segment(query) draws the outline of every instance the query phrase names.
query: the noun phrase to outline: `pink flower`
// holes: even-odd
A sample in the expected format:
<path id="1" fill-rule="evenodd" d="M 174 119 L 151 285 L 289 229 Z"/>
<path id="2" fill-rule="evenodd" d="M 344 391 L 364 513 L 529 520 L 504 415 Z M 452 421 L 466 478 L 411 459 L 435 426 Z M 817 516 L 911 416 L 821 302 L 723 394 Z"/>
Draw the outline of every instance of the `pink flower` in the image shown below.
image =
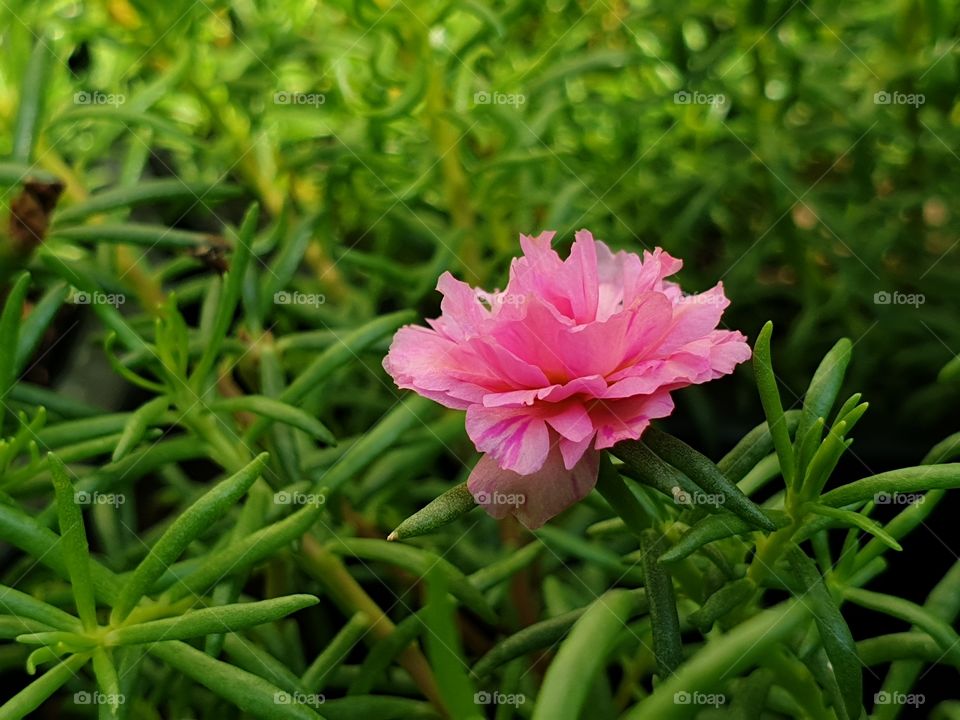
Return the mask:
<path id="1" fill-rule="evenodd" d="M 407 326 L 398 331 L 383 365 L 399 387 L 413 390 L 448 407 L 466 410 L 466 430 L 482 456 L 467 484 L 475 499 L 495 518 L 513 514 L 529 527 L 537 527 L 587 495 L 596 483 L 600 451 L 626 439 L 638 439 L 652 420 L 672 413 L 671 391 L 729 374 L 752 354 L 742 333 L 715 329 L 728 302 L 721 283 L 702 294 L 684 295 L 678 284 L 664 279 L 678 271 L 683 263 L 658 248 L 643 255 L 613 251 L 582 229 L 565 261 L 551 248 L 552 232 L 519 239 L 525 256 L 513 260 L 507 290 L 496 294 L 474 289 L 445 272 L 438 281 L 442 314 L 427 327 Z"/>

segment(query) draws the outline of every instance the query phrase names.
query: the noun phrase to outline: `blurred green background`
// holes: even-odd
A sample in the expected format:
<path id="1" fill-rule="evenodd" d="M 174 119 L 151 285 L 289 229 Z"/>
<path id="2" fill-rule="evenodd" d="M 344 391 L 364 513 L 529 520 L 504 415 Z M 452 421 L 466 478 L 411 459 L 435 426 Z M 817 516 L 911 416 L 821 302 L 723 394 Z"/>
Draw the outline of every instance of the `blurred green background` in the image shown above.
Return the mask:
<path id="1" fill-rule="evenodd" d="M 937 373 L 960 349 L 955 277 L 960 265 L 960 220 L 953 207 L 958 185 L 957 6 L 935 0 L 880 3 L 778 2 L 417 2 L 114 2 L 9 2 L 0 7 L 0 154 L 9 154 L 22 74 L 38 35 L 45 37 L 55 57 L 45 86 L 46 114 L 37 163 L 68 181 L 63 206 L 119 181 L 131 155 L 148 153 L 151 175 L 240 184 L 247 196 L 231 206 L 204 198 L 166 208 L 162 219 L 179 227 L 215 231 L 253 196 L 274 216 L 311 219 L 312 238 L 304 280 L 329 298 L 321 313 L 336 327 L 412 304 L 427 314 L 436 313 L 435 277 L 446 268 L 475 285 L 501 286 L 519 233 L 555 229 L 564 244 L 583 226 L 614 246 L 637 250 L 660 245 L 687 262 L 680 278 L 692 290 L 723 280 L 733 302 L 725 323 L 752 336 L 769 317 L 779 328 L 775 352 L 788 399 L 798 394 L 821 353 L 843 334 L 857 342 L 851 383 L 875 404 L 872 434 L 882 455 L 895 437 L 914 458 L 930 443 L 923 436 L 956 418 L 957 382 L 936 383 Z M 719 418 L 733 430 L 753 424 L 757 414 L 749 382 L 711 409 L 691 396 L 703 442 L 722 445 L 709 429 Z M 923 295 L 923 304 L 877 304 L 875 293 Z M 149 263 L 169 262 L 171 254 L 152 251 Z"/>

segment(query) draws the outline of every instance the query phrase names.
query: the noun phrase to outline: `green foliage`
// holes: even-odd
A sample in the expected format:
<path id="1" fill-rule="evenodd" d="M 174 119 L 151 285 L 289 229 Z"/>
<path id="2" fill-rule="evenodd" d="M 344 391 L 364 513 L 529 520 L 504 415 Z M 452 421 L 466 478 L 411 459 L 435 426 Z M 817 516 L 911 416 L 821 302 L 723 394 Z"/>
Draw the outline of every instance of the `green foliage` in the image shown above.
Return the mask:
<path id="1" fill-rule="evenodd" d="M 839 393 L 850 384 L 876 405 L 869 417 L 901 416 L 929 431 L 956 417 L 959 331 L 953 307 L 960 217 L 948 204 L 956 194 L 956 9 L 946 3 L 666 3 L 190 2 L 16 2 L 0 6 L 0 621 L 1 717 L 187 718 L 688 717 L 858 717 L 864 704 L 880 720 L 904 710 L 862 697 L 862 667 L 890 663 L 882 691 L 908 695 L 931 664 L 957 665 L 958 563 L 922 604 L 866 589 L 960 480 L 954 435 L 937 444 L 922 464 L 846 480 L 840 468 L 867 404 Z M 518 233 L 554 229 L 564 238 L 585 225 L 617 249 L 662 246 L 687 261 L 683 279 L 693 288 L 722 278 L 733 303 L 724 323 L 752 329 L 771 315 L 784 330 L 772 348 L 773 324 L 760 330 L 754 353 L 755 383 L 742 382 L 715 406 L 692 391 L 677 415 L 693 417 L 704 440 L 694 448 L 657 429 L 603 457 L 597 493 L 535 534 L 476 512 L 464 483 L 475 458 L 459 417 L 397 391 L 379 367 L 393 331 L 435 310 L 435 280 L 446 269 L 478 286 L 500 285 Z M 846 625 L 847 602 L 888 616 L 912 629 L 861 639 Z M 881 497 L 919 495 L 889 521 L 871 517 Z M 922 305 L 879 302 L 873 294 L 923 290 Z M 923 104 L 876 104 L 876 93 L 923 94 Z M 683 101 L 696 93 L 723 97 L 711 104 Z M 801 404 L 795 392 L 816 368 Z"/>

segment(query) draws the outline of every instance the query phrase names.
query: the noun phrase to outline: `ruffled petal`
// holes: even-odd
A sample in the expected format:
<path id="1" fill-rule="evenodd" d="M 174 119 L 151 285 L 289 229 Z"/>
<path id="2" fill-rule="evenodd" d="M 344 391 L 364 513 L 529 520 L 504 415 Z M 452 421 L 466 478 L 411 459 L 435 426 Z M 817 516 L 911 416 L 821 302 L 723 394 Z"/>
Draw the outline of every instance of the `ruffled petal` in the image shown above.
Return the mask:
<path id="1" fill-rule="evenodd" d="M 536 414 L 532 414 L 523 408 L 487 408 L 481 405 L 472 405 L 467 409 L 466 430 L 478 451 L 489 453 L 501 467 L 525 475 L 541 470 L 550 449 L 549 431 L 545 422 Z"/>
<path id="2" fill-rule="evenodd" d="M 652 420 L 670 415 L 675 407 L 668 391 L 659 391 L 651 395 L 615 400 L 604 400 L 592 408 L 590 412 L 594 425 L 597 429 L 595 448 L 599 450 L 608 448 L 623 440 L 634 440 L 639 439 Z"/>
<path id="3" fill-rule="evenodd" d="M 500 519 L 512 514 L 529 529 L 539 528 L 550 519 L 585 497 L 596 484 L 599 464 L 599 454 L 591 451 L 583 455 L 580 461 L 570 470 L 565 468 L 559 450 L 554 449 L 539 472 L 523 475 L 502 469 L 490 455 L 484 455 L 473 469 L 467 483 L 468 488 L 476 500 L 491 516 Z"/>

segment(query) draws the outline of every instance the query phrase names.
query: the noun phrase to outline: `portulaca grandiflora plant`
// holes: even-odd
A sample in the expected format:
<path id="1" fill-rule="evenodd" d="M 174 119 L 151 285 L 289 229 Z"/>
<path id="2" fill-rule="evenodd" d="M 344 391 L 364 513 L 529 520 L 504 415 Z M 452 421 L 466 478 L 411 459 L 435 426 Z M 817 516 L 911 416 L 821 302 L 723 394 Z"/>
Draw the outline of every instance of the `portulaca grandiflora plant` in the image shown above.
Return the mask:
<path id="1" fill-rule="evenodd" d="M 171 294 L 147 312 L 90 304 L 103 333 L 94 336 L 118 380 L 142 390 L 143 400 L 133 412 L 103 414 L 24 380 L 21 373 L 70 292 L 98 292 L 89 264 L 63 262 L 86 216 L 122 209 L 132 198 L 119 191 L 55 214 L 51 237 L 12 274 L 0 317 L 0 393 L 4 398 L 0 468 L 0 536 L 4 554 L 0 616 L 4 668 L 22 680 L 0 705 L 0 720 L 60 709 L 67 716 L 115 718 L 246 717 L 287 719 L 532 717 L 536 720 L 697 717 L 893 718 L 915 712 L 923 701 L 912 689 L 928 665 L 959 666 L 960 563 L 935 583 L 924 605 L 866 588 L 949 489 L 960 485 L 956 435 L 935 446 L 920 465 L 838 484 L 832 474 L 868 404 L 839 394 L 853 347 L 840 339 L 815 371 L 800 408 L 784 411 L 771 358 L 769 322 L 754 339 L 720 326 L 727 299 L 722 286 L 690 295 L 672 280 L 682 263 L 665 252 L 617 253 L 582 230 L 565 260 L 552 248 L 552 234 L 523 238 L 503 292 L 477 291 L 446 273 L 440 278 L 441 316 L 423 327 L 405 310 L 348 330 L 281 332 L 269 299 L 289 289 L 306 246 L 279 224 L 259 225 L 256 208 L 225 241 L 232 249 L 227 274 L 203 277 L 195 324 Z M 716 460 L 656 427 L 686 387 L 719 379 L 751 361 L 765 421 Z M 384 369 L 407 394 L 379 420 L 358 429 L 350 418 L 365 411 L 362 381 L 385 353 Z M 477 450 L 462 482 L 428 476 L 464 430 Z M 903 629 L 873 637 L 855 637 L 843 616 L 850 604 L 893 617 Z M 345 382 L 353 415 L 336 415 L 326 398 Z M 406 519 L 395 507 L 402 493 L 422 498 L 422 509 Z M 892 498 L 910 500 L 884 523 L 870 517 Z"/>
<path id="2" fill-rule="evenodd" d="M 937 583 L 924 606 L 864 588 L 887 567 L 886 552 L 904 550 L 899 541 L 927 518 L 946 490 L 960 485 L 960 464 L 946 462 L 960 451 L 960 434 L 934 446 L 920 466 L 882 473 L 837 486 L 830 477 L 852 440 L 851 431 L 869 407 L 858 393 L 837 402 L 853 344 L 841 338 L 817 367 L 799 410 L 784 410 L 771 358 L 772 323 L 764 325 L 751 350 L 743 333 L 717 328 L 728 303 L 721 284 L 700 294 L 687 294 L 669 278 L 683 263 L 659 249 L 639 255 L 612 251 L 586 231 L 579 231 L 566 261 L 552 247 L 553 233 L 521 237 L 522 256 L 513 261 L 505 291 L 488 293 L 443 274 L 437 286 L 443 297 L 441 317 L 399 330 L 383 364 L 398 385 L 466 414 L 466 431 L 482 456 L 464 483 L 451 489 L 401 524 L 389 537 L 399 541 L 431 532 L 479 504 L 496 519 L 511 515 L 532 531 L 596 490 L 596 518 L 581 537 L 544 531 L 540 539 L 586 561 L 614 568 L 611 586 L 588 605 L 524 628 L 487 652 L 464 678 L 485 685 L 506 662 L 536 651 L 555 650 L 531 716 L 539 719 L 593 717 L 595 701 L 631 720 L 698 716 L 748 718 L 783 716 L 850 720 L 915 712 L 925 699 L 910 690 L 929 662 L 960 666 L 960 637 L 952 626 L 960 609 L 960 561 Z M 716 462 L 653 424 L 673 411 L 672 392 L 728 374 L 751 357 L 765 420 Z M 909 631 L 855 639 L 841 611 L 849 603 L 902 621 Z M 622 679 L 599 694 L 594 684 L 612 662 L 621 665 Z M 879 691 L 865 698 L 863 676 L 890 664 Z M 902 510 L 885 524 L 870 518 L 874 508 L 894 500 Z"/>

